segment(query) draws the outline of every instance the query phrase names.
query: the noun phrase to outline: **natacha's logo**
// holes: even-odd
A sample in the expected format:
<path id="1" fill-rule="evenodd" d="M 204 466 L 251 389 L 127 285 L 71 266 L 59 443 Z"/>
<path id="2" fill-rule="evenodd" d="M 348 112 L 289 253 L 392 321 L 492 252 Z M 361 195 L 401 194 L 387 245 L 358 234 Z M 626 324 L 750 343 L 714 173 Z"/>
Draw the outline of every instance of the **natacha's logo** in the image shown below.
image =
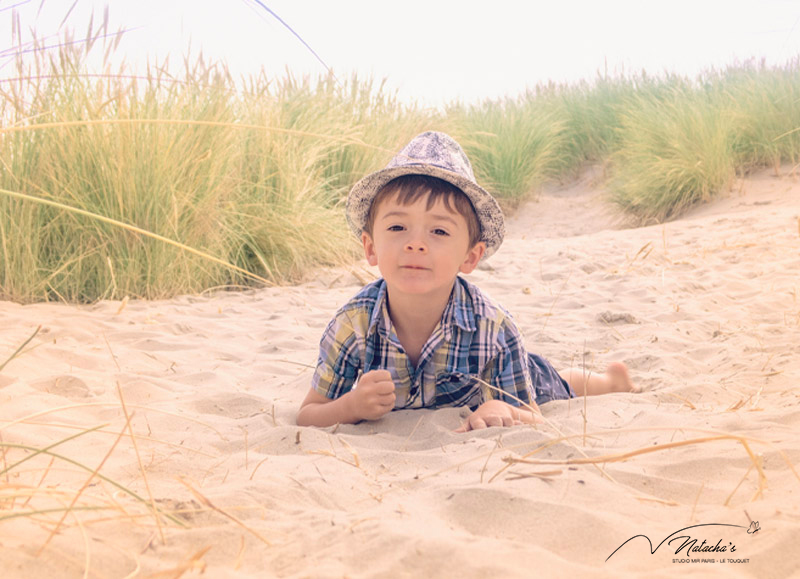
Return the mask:
<path id="1" fill-rule="evenodd" d="M 607 557 L 606 562 L 624 546 L 631 541 L 640 537 L 644 538 L 650 546 L 650 553 L 654 555 L 665 542 L 671 547 L 674 543 L 678 544 L 675 554 L 681 554 L 682 550 L 686 556 L 707 557 L 711 554 L 719 553 L 730 554 L 737 552 L 736 545 L 731 541 L 724 541 L 720 538 L 715 544 L 704 539 L 698 544 L 698 539 L 692 537 L 691 533 L 679 534 L 681 533 L 702 527 L 723 527 L 741 529 L 745 529 L 748 534 L 753 534 L 759 531 L 760 527 L 758 521 L 752 521 L 749 527 L 739 525 L 715 523 L 694 525 L 680 529 L 667 536 L 654 548 L 651 540 L 645 535 L 635 535 L 624 542 Z M 734 562 L 748 562 L 748 559 L 738 559 Z M 707 559 L 702 559 L 702 562 L 712 562 Z M 676 543 L 682 539 L 683 543 Z M 681 562 L 690 562 L 686 559 Z"/>

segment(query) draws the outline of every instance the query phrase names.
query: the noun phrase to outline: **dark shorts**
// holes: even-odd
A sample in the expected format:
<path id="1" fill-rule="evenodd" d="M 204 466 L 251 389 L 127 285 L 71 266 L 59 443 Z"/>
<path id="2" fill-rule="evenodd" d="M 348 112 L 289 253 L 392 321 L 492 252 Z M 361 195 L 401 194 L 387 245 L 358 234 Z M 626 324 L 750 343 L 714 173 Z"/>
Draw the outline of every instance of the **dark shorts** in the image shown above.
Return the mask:
<path id="1" fill-rule="evenodd" d="M 550 364 L 547 360 L 535 354 L 528 353 L 528 358 L 529 368 L 532 384 L 535 390 L 535 401 L 538 406 L 550 401 L 573 398 L 575 395 L 568 384 Z"/>

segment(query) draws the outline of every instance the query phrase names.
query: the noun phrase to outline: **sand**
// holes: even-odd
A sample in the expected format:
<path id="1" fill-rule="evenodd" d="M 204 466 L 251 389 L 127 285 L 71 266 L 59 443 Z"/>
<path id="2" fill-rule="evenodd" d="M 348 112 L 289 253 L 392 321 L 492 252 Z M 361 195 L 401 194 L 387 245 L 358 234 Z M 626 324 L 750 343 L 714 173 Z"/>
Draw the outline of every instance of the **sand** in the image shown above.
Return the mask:
<path id="1" fill-rule="evenodd" d="M 104 302 L 86 305 L 0 303 L 0 364 L 41 325 L 38 335 L 0 373 L 0 441 L 6 449 L 0 479 L 0 577 L 42 577 L 215 577 L 675 577 L 791 577 L 800 573 L 800 231 L 800 184 L 787 167 L 781 177 L 765 171 L 736 182 L 731 191 L 671 223 L 633 228 L 604 201 L 598 177 L 590 173 L 569 186 L 549 188 L 509 219 L 507 239 L 498 253 L 469 277 L 514 314 L 529 347 L 561 367 L 578 365 L 596 373 L 612 360 L 624 360 L 643 391 L 546 404 L 544 424 L 455 434 L 465 410 L 397 411 L 377 422 L 323 429 L 296 427 L 293 417 L 308 388 L 321 332 L 336 309 L 377 273 L 363 263 L 321 273 L 304 285 L 153 301 Z M 75 436 L 15 466 L 35 449 Z M 165 514 L 154 517 L 153 503 Z"/>

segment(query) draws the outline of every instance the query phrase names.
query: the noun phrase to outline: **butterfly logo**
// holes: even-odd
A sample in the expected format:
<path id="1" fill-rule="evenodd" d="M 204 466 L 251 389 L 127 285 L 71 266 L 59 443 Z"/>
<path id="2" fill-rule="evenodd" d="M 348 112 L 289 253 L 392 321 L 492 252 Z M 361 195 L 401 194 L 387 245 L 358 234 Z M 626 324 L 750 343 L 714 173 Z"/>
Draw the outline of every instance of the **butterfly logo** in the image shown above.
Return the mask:
<path id="1" fill-rule="evenodd" d="M 760 531 L 760 526 L 758 521 L 751 521 L 750 527 L 748 528 L 747 533 L 749 534 L 753 534 L 759 531 Z"/>

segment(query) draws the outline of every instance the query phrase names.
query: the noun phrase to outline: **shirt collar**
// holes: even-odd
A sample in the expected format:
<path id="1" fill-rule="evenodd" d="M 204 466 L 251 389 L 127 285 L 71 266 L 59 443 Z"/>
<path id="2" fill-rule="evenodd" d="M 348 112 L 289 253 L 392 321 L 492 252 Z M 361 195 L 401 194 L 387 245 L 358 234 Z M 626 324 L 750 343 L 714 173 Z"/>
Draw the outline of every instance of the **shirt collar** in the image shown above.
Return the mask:
<path id="1" fill-rule="evenodd" d="M 475 321 L 475 312 L 468 287 L 468 283 L 458 275 L 443 313 L 441 323 L 449 336 L 449 328 L 455 325 L 465 331 L 473 332 L 477 329 Z M 387 304 L 387 288 L 385 280 L 381 281 L 369 322 L 368 335 L 378 332 L 384 339 L 391 339 L 391 320 L 389 316 Z"/>
<path id="2" fill-rule="evenodd" d="M 385 339 L 390 339 L 390 334 L 391 322 L 388 311 L 387 302 L 387 288 L 385 280 L 381 279 L 375 299 L 369 322 L 367 335 L 371 335 L 378 332 L 381 337 Z"/>
<path id="3" fill-rule="evenodd" d="M 452 306 L 452 322 L 464 331 L 475 331 L 477 328 L 475 321 L 475 311 L 473 307 L 473 301 L 468 288 L 468 283 L 459 276 L 456 279 L 451 297 L 445 310 Z"/>

